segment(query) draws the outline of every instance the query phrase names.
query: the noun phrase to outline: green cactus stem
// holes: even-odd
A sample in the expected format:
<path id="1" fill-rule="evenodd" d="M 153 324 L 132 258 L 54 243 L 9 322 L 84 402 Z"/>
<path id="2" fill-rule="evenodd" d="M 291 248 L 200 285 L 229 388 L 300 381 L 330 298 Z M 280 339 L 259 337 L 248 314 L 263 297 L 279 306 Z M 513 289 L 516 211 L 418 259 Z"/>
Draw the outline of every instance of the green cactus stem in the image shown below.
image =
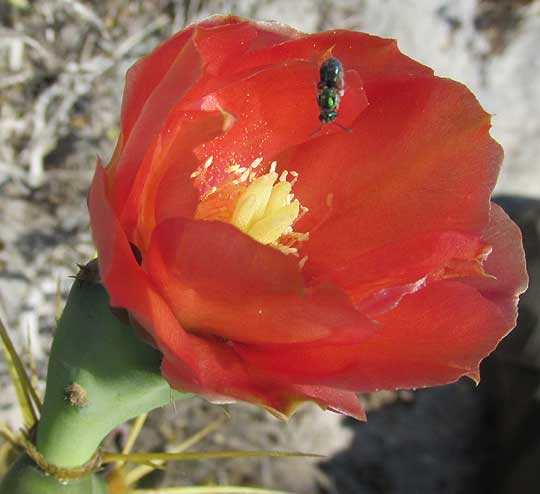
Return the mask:
<path id="1" fill-rule="evenodd" d="M 89 461 L 104 438 L 112 429 L 135 416 L 170 403 L 173 397 L 170 387 L 160 374 L 161 354 L 138 338 L 132 328 L 122 322 L 111 312 L 107 294 L 102 285 L 98 283 L 76 281 L 70 293 L 66 307 L 58 325 L 51 350 L 43 412 L 37 431 L 37 448 L 49 463 L 68 468 L 79 466 Z M 190 396 L 175 393 L 174 399 Z"/>
<path id="2" fill-rule="evenodd" d="M 68 482 L 60 482 L 56 478 L 46 474 L 31 460 L 26 456 L 22 456 L 12 467 L 0 484 L 0 493 L 5 494 L 107 494 L 106 482 L 97 475 L 92 475 L 72 480 Z"/>
<path id="3" fill-rule="evenodd" d="M 53 469 L 75 469 L 87 463 L 94 457 L 102 441 L 115 427 L 136 416 L 167 404 L 174 400 L 192 395 L 174 392 L 160 374 L 161 354 L 136 336 L 133 329 L 111 313 L 107 292 L 99 282 L 78 279 L 73 285 L 55 335 L 50 355 L 44 404 L 36 435 L 36 448 L 45 463 L 50 464 Z M 0 494 L 16 494 L 57 492 L 62 493 L 91 494 L 103 492 L 92 476 L 60 483 L 53 478 L 40 476 L 28 458 L 24 457 L 17 462 L 0 485 Z M 36 483 L 43 482 L 43 486 L 32 490 L 24 486 Z M 50 482 L 56 483 L 58 490 L 47 490 Z M 13 487 L 20 484 L 22 490 Z"/>

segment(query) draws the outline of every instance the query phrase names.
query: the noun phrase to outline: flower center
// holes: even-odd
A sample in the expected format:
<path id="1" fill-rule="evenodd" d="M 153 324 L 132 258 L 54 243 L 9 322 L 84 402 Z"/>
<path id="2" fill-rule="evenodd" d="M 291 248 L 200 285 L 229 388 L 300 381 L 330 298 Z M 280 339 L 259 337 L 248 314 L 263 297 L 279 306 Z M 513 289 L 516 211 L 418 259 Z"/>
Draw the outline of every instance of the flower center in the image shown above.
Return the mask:
<path id="1" fill-rule="evenodd" d="M 274 247 L 286 254 L 298 255 L 295 244 L 308 238 L 308 234 L 293 232 L 293 225 L 302 212 L 307 211 L 294 196 L 292 188 L 298 177 L 298 173 L 283 171 L 280 176 L 276 171 L 276 162 L 272 163 L 268 173 L 258 176 L 256 170 L 263 160 L 259 158 L 248 167 L 232 166 L 225 170 L 229 175 L 220 183 L 219 187 L 211 187 L 202 197 L 195 214 L 195 219 L 224 221 L 233 225 L 260 243 Z M 198 189 L 208 188 L 206 176 L 212 162 L 211 157 L 201 169 L 191 174 Z M 290 173 L 292 180 L 286 180 Z"/>

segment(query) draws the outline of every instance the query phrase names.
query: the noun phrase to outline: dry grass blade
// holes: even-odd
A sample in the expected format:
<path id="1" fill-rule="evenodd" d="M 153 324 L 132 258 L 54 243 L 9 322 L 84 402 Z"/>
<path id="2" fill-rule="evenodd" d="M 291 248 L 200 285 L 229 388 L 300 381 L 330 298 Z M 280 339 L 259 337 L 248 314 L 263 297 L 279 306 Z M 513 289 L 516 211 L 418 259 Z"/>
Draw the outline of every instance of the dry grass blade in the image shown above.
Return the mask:
<path id="1" fill-rule="evenodd" d="M 27 333 L 26 350 L 32 388 L 36 391 L 36 395 L 39 388 L 39 380 L 35 361 L 34 356 L 32 352 L 31 339 L 31 334 L 29 330 Z M 40 408 L 41 402 L 41 397 L 38 407 L 38 411 L 42 412 Z"/>
<path id="2" fill-rule="evenodd" d="M 18 443 L 15 436 L 13 432 L 7 425 L 1 423 L 0 428 L 0 437 L 2 437 L 6 442 L 11 444 L 12 446 L 16 446 L 19 444 Z"/>
<path id="3" fill-rule="evenodd" d="M 141 415 L 136 418 L 128 436 L 128 438 L 122 452 L 123 455 L 129 454 L 132 450 L 135 443 L 145 422 L 148 415 L 147 413 Z"/>
<path id="4" fill-rule="evenodd" d="M 18 455 L 16 452 L 14 445 L 6 442 L 6 443 L 0 445 L 0 478 L 4 478 L 11 465 L 13 464 Z"/>
<path id="5" fill-rule="evenodd" d="M 41 411 L 41 403 L 34 388 L 33 388 L 19 356 L 15 349 L 6 329 L 0 319 L 0 336 L 2 343 L 2 347 L 7 363 L 11 378 L 15 388 L 20 408 L 22 412 L 25 425 L 28 429 L 32 427 L 37 423 L 37 415 L 36 410 Z"/>
<path id="6" fill-rule="evenodd" d="M 62 314 L 63 309 L 62 305 L 62 301 L 61 282 L 59 277 L 58 276 L 56 280 L 55 301 L 55 319 L 57 323 L 60 319 Z"/>
<path id="7" fill-rule="evenodd" d="M 122 450 L 122 454 L 125 455 L 129 454 L 132 450 L 135 443 L 143 427 L 145 422 L 148 415 L 147 413 L 141 415 L 136 418 L 130 431 L 125 445 Z M 118 461 L 115 466 L 115 469 L 119 469 L 124 465 L 125 461 Z"/>
<path id="8" fill-rule="evenodd" d="M 222 416 L 217 419 L 175 447 L 173 447 L 168 453 L 180 453 L 186 450 L 203 439 L 223 424 L 228 417 L 226 416 Z M 140 465 L 126 474 L 126 483 L 129 485 L 134 485 L 142 478 L 161 466 L 164 462 L 162 461 Z"/>
<path id="9" fill-rule="evenodd" d="M 213 432 L 223 424 L 228 418 L 227 416 L 221 416 L 193 435 L 173 448 L 170 452 L 179 453 L 185 451 L 191 447 L 199 442 L 207 436 Z"/>
<path id="10" fill-rule="evenodd" d="M 234 486 L 189 486 L 185 487 L 170 487 L 158 489 L 137 489 L 129 491 L 129 494 L 293 494 L 293 492 L 252 487 Z"/>
<path id="11" fill-rule="evenodd" d="M 122 461 L 134 463 L 144 463 L 160 461 L 166 462 L 169 461 L 191 461 L 209 459 L 244 458 L 247 457 L 282 457 L 313 458 L 322 458 L 322 455 L 298 452 L 258 451 L 223 451 L 221 452 L 193 453 L 134 453 L 126 455 L 119 453 L 104 453 L 103 458 L 104 463 L 108 463 Z"/>

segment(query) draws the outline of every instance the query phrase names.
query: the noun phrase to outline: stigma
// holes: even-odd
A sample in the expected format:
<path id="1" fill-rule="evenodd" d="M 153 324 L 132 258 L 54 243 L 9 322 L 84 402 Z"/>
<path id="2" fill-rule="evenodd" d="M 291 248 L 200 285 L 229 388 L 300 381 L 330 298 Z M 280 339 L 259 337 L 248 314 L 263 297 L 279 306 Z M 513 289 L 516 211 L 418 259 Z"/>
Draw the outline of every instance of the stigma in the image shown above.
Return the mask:
<path id="1" fill-rule="evenodd" d="M 242 167 L 236 164 L 225 169 L 227 176 L 218 186 L 208 187 L 205 183 L 205 177 L 212 164 L 213 158 L 209 158 L 204 165 L 191 175 L 198 190 L 208 189 L 202 194 L 194 219 L 223 221 L 231 224 L 258 242 L 275 248 L 286 254 L 298 255 L 298 244 L 308 239 L 308 233 L 294 232 L 294 224 L 307 210 L 294 195 L 293 187 L 298 178 L 298 173 L 285 171 L 280 174 L 276 172 L 277 162 L 272 162 L 267 172 L 261 175 L 259 167 L 263 160 L 259 158 L 253 161 L 249 167 Z"/>

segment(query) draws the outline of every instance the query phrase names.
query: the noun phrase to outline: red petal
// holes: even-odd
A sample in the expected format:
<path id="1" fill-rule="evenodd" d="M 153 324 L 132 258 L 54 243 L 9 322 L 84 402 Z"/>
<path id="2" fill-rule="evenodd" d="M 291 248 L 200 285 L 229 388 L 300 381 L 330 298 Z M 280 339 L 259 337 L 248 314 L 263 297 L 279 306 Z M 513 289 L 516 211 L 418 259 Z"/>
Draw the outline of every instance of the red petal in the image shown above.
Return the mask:
<path id="1" fill-rule="evenodd" d="M 521 232 L 517 226 L 497 204 L 491 203 L 490 221 L 482 236 L 484 241 L 492 246 L 493 250 L 484 265 L 484 270 L 495 278 L 467 280 L 480 290 L 485 297 L 492 298 L 499 296 L 507 296 L 513 299 L 526 290 L 528 283 L 528 278 L 525 266 L 525 255 L 522 245 L 522 237 Z"/>
<path id="2" fill-rule="evenodd" d="M 317 91 L 316 86 L 319 76 L 317 63 L 298 60 L 288 60 L 282 64 L 258 71 L 254 74 L 230 84 L 207 96 L 204 109 L 215 109 L 222 108 L 236 118 L 235 123 L 229 131 L 197 149 L 196 152 L 202 162 L 211 155 L 219 166 L 215 170 L 223 169 L 234 163 L 246 166 L 259 157 L 270 158 L 281 151 L 306 140 L 321 126 L 318 117 L 320 111 L 316 101 Z M 346 84 L 345 93 L 341 101 L 339 123 L 348 128 L 368 104 L 360 79 L 354 71 L 349 71 L 345 74 Z M 327 126 L 326 131 L 343 131 L 335 126 Z M 215 177 L 214 183 L 218 183 L 223 177 Z"/>
<path id="3" fill-rule="evenodd" d="M 176 108 L 187 110 L 200 109 L 188 104 L 188 94 L 198 86 L 204 86 L 206 80 L 220 80 L 215 73 L 223 66 L 227 69 L 230 59 L 238 59 L 244 51 L 255 49 L 263 44 L 271 45 L 298 35 L 297 31 L 266 23 L 257 24 L 231 16 L 217 16 L 195 26 L 190 27 L 168 40 L 129 70 L 127 77 L 122 116 L 122 146 L 113 168 L 107 169 L 110 176 L 115 175 L 114 203 L 116 211 L 121 212 L 145 152 L 166 122 L 169 113 Z M 216 45 L 221 47 L 220 51 L 213 49 Z M 223 46 L 228 48 L 225 52 Z"/>
<path id="4" fill-rule="evenodd" d="M 287 26 L 273 22 L 257 22 L 234 16 L 214 16 L 198 25 L 194 40 L 204 61 L 205 69 L 211 78 L 225 77 L 233 71 L 235 66 L 240 63 L 246 56 L 261 49 L 267 49 L 275 45 L 304 35 L 305 34 Z"/>
<path id="5" fill-rule="evenodd" d="M 268 46 L 285 40 L 296 33 L 293 29 L 277 29 L 265 24 L 259 24 L 247 21 L 231 16 L 215 16 L 199 24 L 189 26 L 165 41 L 148 55 L 141 59 L 127 71 L 122 110 L 122 132 L 127 140 L 133 127 L 141 114 L 144 106 L 151 95 L 158 88 L 177 58 L 191 38 L 195 33 L 200 54 L 204 61 L 216 65 L 218 60 L 222 60 L 225 53 L 230 53 L 246 44 L 246 39 L 242 34 L 242 30 L 250 37 L 253 32 L 256 37 L 264 39 L 264 43 Z M 212 44 L 220 46 L 220 50 L 212 49 Z M 228 38 L 227 50 L 223 50 L 225 42 Z M 221 34 L 220 30 L 225 30 L 225 37 Z M 234 38 L 237 43 L 231 43 Z"/>
<path id="6" fill-rule="evenodd" d="M 231 62 L 243 56 L 257 36 L 257 30 L 255 24 L 248 22 L 227 24 L 209 27 L 200 26 L 195 35 L 195 43 L 204 62 L 206 75 L 210 77 L 217 77 L 223 69 Z"/>
<path id="7" fill-rule="evenodd" d="M 390 242 L 380 247 L 343 261 L 336 260 L 332 265 L 316 266 L 317 259 L 311 261 L 310 270 L 319 274 L 311 281 L 330 281 L 341 287 L 348 293 L 356 307 L 364 312 L 375 303 L 380 306 L 381 299 L 385 299 L 390 305 L 397 303 L 401 297 L 399 288 L 411 284 L 418 284 L 417 289 L 429 282 L 444 279 L 468 276 L 486 276 L 482 268 L 482 262 L 490 251 L 490 247 L 478 237 L 457 232 L 448 231 L 424 234 L 419 234 L 413 238 L 407 238 L 399 242 Z M 387 296 L 392 290 L 398 295 L 397 299 Z M 412 293 L 407 286 L 403 294 Z"/>
<path id="8" fill-rule="evenodd" d="M 257 384 L 257 380 L 250 377 L 243 362 L 238 358 L 233 349 L 222 341 L 211 337 L 189 335 L 189 348 L 179 347 L 165 355 L 162 365 L 162 372 L 164 376 L 174 389 L 198 393 L 214 401 L 220 401 L 234 399 L 241 399 L 258 402 L 264 401 L 267 394 L 269 402 L 272 387 L 266 391 L 264 386 Z M 197 363 L 196 373 L 192 373 L 184 365 L 184 354 L 188 349 Z"/>
<path id="9" fill-rule="evenodd" d="M 318 402 L 319 405 L 326 409 L 349 416 L 361 421 L 366 421 L 367 419 L 365 412 L 356 394 L 352 392 L 320 386 L 305 386 L 296 386 L 295 389 Z"/>
<path id="10" fill-rule="evenodd" d="M 518 296 L 526 290 L 528 283 L 526 268 L 525 255 L 523 250 L 520 230 L 499 206 L 492 203 L 490 222 L 483 235 L 484 240 L 492 245 L 493 249 L 484 266 L 486 272 L 493 276 L 489 278 L 475 278 L 465 280 L 471 285 L 477 288 L 483 296 L 498 305 L 506 320 L 509 329 L 515 326 L 517 319 L 517 310 Z"/>
<path id="11" fill-rule="evenodd" d="M 194 343 L 192 350 L 200 359 L 200 372 L 197 379 L 193 380 L 183 372 L 183 367 L 174 360 L 164 359 L 161 372 L 173 388 L 199 394 L 214 402 L 226 402 L 235 399 L 263 405 L 280 417 L 292 415 L 303 401 L 313 401 L 323 408 L 350 416 L 360 420 L 366 420 L 365 413 L 356 395 L 351 392 L 319 386 L 299 386 L 280 383 L 270 375 L 247 368 L 230 347 L 202 338 L 193 337 Z"/>
<path id="12" fill-rule="evenodd" d="M 338 30 L 303 36 L 297 39 L 284 42 L 277 46 L 260 50 L 242 58 L 233 68 L 237 73 L 257 67 L 278 65 L 293 58 L 307 60 L 320 64 L 321 60 L 331 55 L 339 58 L 343 64 L 346 70 L 355 70 L 364 81 L 375 80 L 379 81 L 398 76 L 402 77 L 406 76 L 413 77 L 423 75 L 432 75 L 433 70 L 411 59 L 399 51 L 395 40 L 386 39 L 364 33 Z"/>
<path id="13" fill-rule="evenodd" d="M 198 81 L 202 74 L 202 65 L 200 56 L 191 39 L 183 47 L 176 57 L 166 73 L 161 78 L 159 84 L 149 96 L 140 111 L 129 137 L 124 137 L 124 146 L 114 169 L 108 170 L 109 174 L 114 174 L 114 183 L 113 198 L 115 209 L 119 214 L 123 211 L 127 197 L 129 194 L 142 160 L 147 150 L 151 145 L 164 125 L 169 114 L 187 91 Z M 160 63 L 159 56 L 154 63 Z"/>
<path id="14" fill-rule="evenodd" d="M 370 105 L 358 119 L 351 135 L 345 132 L 313 140 L 278 158 L 282 167 L 299 172 L 300 177 L 295 187 L 295 194 L 310 211 L 294 226 L 297 230 L 310 232 L 310 239 L 302 250 L 302 255 L 309 255 L 305 271 L 316 276 L 332 269 L 333 264 L 345 265 L 362 254 L 386 244 L 391 240 L 396 243 L 420 234 L 452 230 L 479 235 L 488 219 L 490 193 L 495 183 L 502 157 L 501 147 L 488 135 L 489 118 L 466 88 L 449 80 L 434 78 L 417 78 L 371 85 L 369 92 Z"/>
<path id="15" fill-rule="evenodd" d="M 270 247 L 260 244 L 230 225 L 212 221 L 193 221 L 177 218 L 162 222 L 154 232 L 149 250 L 144 262 L 144 267 L 185 328 L 198 333 L 207 333 L 242 342 L 288 343 L 314 341 L 325 339 L 330 343 L 356 342 L 365 339 L 373 330 L 373 325 L 352 307 L 347 297 L 329 286 L 321 286 L 305 292 L 297 258 L 285 255 Z"/>
<path id="16" fill-rule="evenodd" d="M 127 71 L 122 108 L 122 131 L 127 139 L 140 115 L 146 102 L 157 87 L 194 32 L 196 26 L 189 26 L 188 28 L 174 35 L 148 55 L 141 59 Z"/>
<path id="17" fill-rule="evenodd" d="M 501 307 L 480 295 L 475 289 L 459 282 L 443 281 L 431 284 L 424 289 L 405 297 L 397 307 L 379 317 L 380 329 L 372 338 L 358 345 L 309 347 L 295 344 L 294 349 L 257 346 L 237 345 L 235 350 L 251 365 L 266 369 L 297 382 L 310 382 L 360 391 L 369 391 L 378 389 L 411 388 L 436 385 L 451 382 L 463 375 L 477 377 L 479 361 L 494 349 L 497 343 L 509 330 L 514 322 L 509 320 L 506 307 Z"/>
<path id="18" fill-rule="evenodd" d="M 111 306 L 126 308 L 150 334 L 164 354 L 172 352 L 179 360 L 182 356 L 185 373 L 194 376 L 199 363 L 190 352 L 189 338 L 163 300 L 155 291 L 143 270 L 137 264 L 128 241 L 115 216 L 109 197 L 106 170 L 98 163 L 89 195 L 89 207 L 93 236 L 99 255 L 100 274 L 109 294 Z"/>
<path id="19" fill-rule="evenodd" d="M 214 340 L 209 340 L 186 334 L 162 298 L 157 295 L 143 270 L 137 265 L 126 238 L 116 219 L 108 198 L 106 171 L 98 164 L 89 196 L 89 205 L 92 221 L 93 235 L 99 253 L 100 273 L 109 293 L 111 305 L 125 308 L 133 314 L 139 323 L 148 330 L 166 358 L 174 359 L 174 375 L 181 375 L 183 385 L 180 389 L 192 389 L 186 383 L 199 383 L 207 393 L 218 392 L 211 386 L 214 380 L 219 384 L 219 379 L 226 374 L 225 378 L 241 388 L 250 386 L 244 367 L 230 347 Z M 225 394 L 228 388 L 218 388 Z"/>
<path id="20" fill-rule="evenodd" d="M 192 151 L 194 145 L 208 140 L 221 132 L 223 124 L 223 115 L 219 112 L 173 111 L 157 137 L 147 151 L 140 165 L 124 206 L 121 223 L 129 238 L 144 253 L 150 240 L 151 233 L 157 224 L 165 218 L 179 216 L 192 217 L 199 200 L 199 195 L 190 176 L 199 164 Z"/>

